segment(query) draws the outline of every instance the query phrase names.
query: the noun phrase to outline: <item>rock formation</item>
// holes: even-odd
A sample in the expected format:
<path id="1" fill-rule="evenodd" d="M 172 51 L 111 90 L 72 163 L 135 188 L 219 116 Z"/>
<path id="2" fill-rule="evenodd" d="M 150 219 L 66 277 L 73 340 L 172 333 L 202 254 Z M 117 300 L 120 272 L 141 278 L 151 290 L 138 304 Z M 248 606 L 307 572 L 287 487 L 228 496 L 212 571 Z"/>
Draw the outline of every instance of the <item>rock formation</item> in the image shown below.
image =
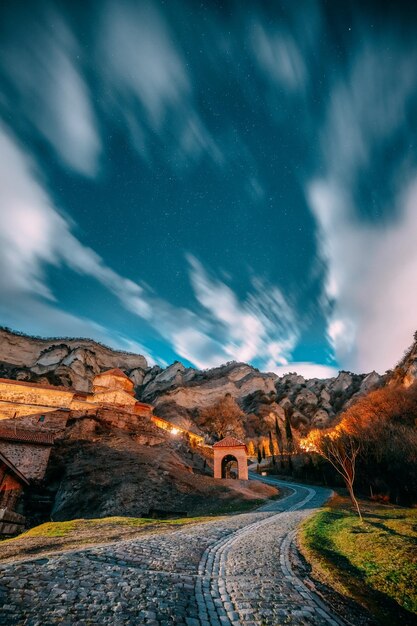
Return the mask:
<path id="1" fill-rule="evenodd" d="M 100 371 L 116 367 L 121 369 L 134 381 L 137 399 L 155 405 L 155 413 L 181 427 L 198 431 L 196 427 L 201 409 L 214 404 L 228 394 L 236 400 L 246 415 L 244 426 L 248 437 L 266 435 L 273 427 L 275 419 L 284 420 L 283 404 L 288 403 L 292 406 L 292 426 L 302 432 L 313 426 L 324 427 L 329 425 L 334 416 L 344 409 L 359 395 L 382 384 L 383 378 L 375 372 L 368 374 L 355 374 L 341 371 L 337 377 L 326 379 L 306 379 L 295 373 L 279 377 L 273 373 L 263 373 L 248 364 L 232 362 L 213 369 L 201 371 L 176 362 L 164 369 L 158 366 L 149 367 L 144 356 L 113 350 L 89 339 L 66 339 L 62 338 L 46 339 L 34 338 L 2 329 L 0 333 L 0 376 L 29 381 L 44 382 L 74 387 L 84 391 L 90 390 L 92 378 Z M 408 355 L 407 370 L 403 379 L 408 381 L 417 369 L 417 347 Z"/>
<path id="2" fill-rule="evenodd" d="M 128 373 L 137 386 L 142 383 L 144 372 L 149 368 L 146 359 L 140 355 L 114 350 L 89 339 L 56 338 L 50 339 L 34 338 L 2 328 L 0 332 L 0 376 L 7 378 L 60 385 L 73 387 L 81 391 L 88 391 L 94 375 L 104 370 L 118 367 Z"/>
<path id="3" fill-rule="evenodd" d="M 414 342 L 405 352 L 402 358 L 392 371 L 388 372 L 388 384 L 401 384 L 407 387 L 411 386 L 417 378 L 417 331 L 414 335 Z"/>

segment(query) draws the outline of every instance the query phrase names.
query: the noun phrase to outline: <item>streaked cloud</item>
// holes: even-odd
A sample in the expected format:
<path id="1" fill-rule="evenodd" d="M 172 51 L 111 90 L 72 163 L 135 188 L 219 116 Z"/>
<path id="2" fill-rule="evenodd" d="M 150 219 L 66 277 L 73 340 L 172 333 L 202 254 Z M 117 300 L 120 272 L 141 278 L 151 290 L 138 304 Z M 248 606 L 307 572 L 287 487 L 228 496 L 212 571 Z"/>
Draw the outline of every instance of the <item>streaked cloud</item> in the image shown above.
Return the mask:
<path id="1" fill-rule="evenodd" d="M 58 11 L 47 5 L 39 5 L 28 13 L 28 19 L 18 24 L 11 16 L 9 25 L 5 20 L 0 40 L 0 72 L 7 86 L 4 99 L 5 116 L 19 115 L 21 125 L 38 133 L 53 149 L 63 163 L 81 174 L 92 176 L 97 172 L 101 148 L 101 141 L 88 87 L 83 75 L 80 49 L 72 33 Z"/>
<path id="2" fill-rule="evenodd" d="M 320 4 L 314 0 L 307 0 L 282 6 L 278 15 L 274 20 L 266 19 L 264 15 L 255 13 L 249 23 L 249 39 L 253 55 L 264 77 L 270 85 L 288 94 L 304 93 L 309 86 L 312 70 L 314 66 L 314 56 L 318 45 L 319 35 L 322 24 Z"/>
<path id="3" fill-rule="evenodd" d="M 143 296 L 142 287 L 119 275 L 107 266 L 99 255 L 79 241 L 71 231 L 72 226 L 56 209 L 45 187 L 34 162 L 25 155 L 15 140 L 4 128 L 0 128 L 0 221 L 0 287 L 2 295 L 3 320 L 14 326 L 13 319 L 21 319 L 25 314 L 26 324 L 33 314 L 47 333 L 87 333 L 114 345 L 114 335 L 92 321 L 60 311 L 55 297 L 48 284 L 46 270 L 48 266 L 60 267 L 64 265 L 76 272 L 95 279 L 116 296 L 125 307 L 144 318 L 150 316 L 150 309 Z M 128 341 L 119 336 L 123 344 Z"/>
<path id="4" fill-rule="evenodd" d="M 329 378 L 337 376 L 338 372 L 337 368 L 331 366 L 313 363 L 314 362 L 293 362 L 286 365 L 276 366 L 273 371 L 279 376 L 291 373 L 296 373 L 304 377 L 306 380 L 314 378 L 323 379 Z"/>
<path id="5" fill-rule="evenodd" d="M 302 53 L 297 44 L 295 39 L 287 32 L 283 30 L 271 29 L 268 32 L 262 24 L 258 23 L 253 26 L 252 37 L 252 43 L 255 56 L 260 66 L 263 70 L 269 80 L 275 80 L 290 91 L 296 91 L 304 88 L 308 79 L 308 74 Z"/>
<path id="6" fill-rule="evenodd" d="M 223 160 L 222 152 L 199 116 L 194 100 L 194 90 L 184 57 L 165 19 L 152 2 L 133 2 L 126 0 L 108 0 L 100 12 L 99 33 L 97 40 L 97 63 L 108 97 L 108 106 L 122 118 L 133 145 L 145 159 L 151 158 L 149 144 L 153 143 L 155 134 L 164 143 L 168 158 L 175 164 L 180 165 L 189 160 L 193 161 L 206 154 L 219 165 Z"/>
<path id="7" fill-rule="evenodd" d="M 267 365 L 270 369 L 277 364 L 285 363 L 297 343 L 300 330 L 300 324 L 294 311 L 278 287 L 270 285 L 258 278 L 253 278 L 251 291 L 244 300 L 239 299 L 229 286 L 210 275 L 196 258 L 189 256 L 191 282 L 197 299 L 202 308 L 202 312 L 207 325 L 212 326 L 212 333 L 223 347 L 223 360 L 234 360 L 248 362 L 259 362 L 263 368 Z"/>
<path id="8" fill-rule="evenodd" d="M 43 310 L 52 327 L 65 333 L 69 325 L 79 332 L 83 329 L 101 337 L 112 334 L 91 321 L 64 314 L 54 303 L 55 297 L 48 284 L 46 273 L 48 265 L 59 267 L 63 265 L 81 275 L 92 277 L 116 297 L 124 308 L 143 320 L 168 342 L 177 353 L 199 367 L 210 367 L 232 359 L 243 361 L 284 362 L 297 340 L 298 332 L 293 312 L 278 288 L 266 286 L 259 280 L 254 280 L 252 293 L 242 303 L 226 284 L 211 278 L 198 260 L 190 256 L 190 277 L 196 298 L 203 309 L 203 313 L 187 308 L 177 308 L 139 284 L 113 271 L 95 251 L 81 243 L 73 233 L 73 227 L 56 209 L 37 172 L 36 165 L 24 155 L 15 140 L 3 129 L 0 133 L 0 158 L 3 164 L 0 182 L 0 262 L 3 269 L 0 280 L 3 297 L 8 296 L 9 315 L 19 318 L 22 314 L 22 304 Z M 118 338 L 127 346 L 135 345 L 129 338 Z M 143 351 L 149 354 L 149 350 L 144 346 Z"/>
<path id="9" fill-rule="evenodd" d="M 414 243 L 417 230 L 416 193 L 417 168 L 409 163 L 404 152 L 404 163 L 397 161 L 395 168 L 389 169 L 380 184 L 385 185 L 389 177 L 392 191 L 383 198 L 391 203 L 389 214 L 375 220 L 363 216 L 363 198 L 358 206 L 358 188 L 365 176 L 374 176 L 373 156 L 390 150 L 390 145 L 407 143 L 409 111 L 415 95 L 417 80 L 415 72 L 416 49 L 406 49 L 397 39 L 390 37 L 390 47 L 376 39 L 359 46 L 347 76 L 336 83 L 331 93 L 326 120 L 321 136 L 321 145 L 326 175 L 310 181 L 307 190 L 308 199 L 319 226 L 319 251 L 327 266 L 325 289 L 329 340 L 341 365 L 355 371 L 383 370 L 393 366 L 411 340 L 416 324 L 417 292 L 413 287 L 417 273 L 417 254 Z"/>

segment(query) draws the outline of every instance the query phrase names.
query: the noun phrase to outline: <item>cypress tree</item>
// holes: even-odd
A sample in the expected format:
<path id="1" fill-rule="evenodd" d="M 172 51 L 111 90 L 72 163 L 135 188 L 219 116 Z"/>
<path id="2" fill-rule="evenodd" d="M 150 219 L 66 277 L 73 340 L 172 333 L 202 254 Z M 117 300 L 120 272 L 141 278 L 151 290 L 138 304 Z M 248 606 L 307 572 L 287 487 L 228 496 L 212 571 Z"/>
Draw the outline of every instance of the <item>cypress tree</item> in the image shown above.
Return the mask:
<path id="1" fill-rule="evenodd" d="M 280 455 L 280 464 L 282 470 L 283 468 L 283 454 L 284 450 L 283 439 L 282 433 L 280 428 L 277 416 L 275 418 L 275 430 L 278 447 Z"/>
<path id="2" fill-rule="evenodd" d="M 286 405 L 284 409 L 285 417 L 285 430 L 287 446 L 288 458 L 288 466 L 291 473 L 293 469 L 292 458 L 293 448 L 294 450 L 293 435 L 291 425 L 291 417 L 293 412 L 292 406 Z"/>
<path id="3" fill-rule="evenodd" d="M 273 445 L 272 434 L 270 430 L 269 433 L 269 442 L 270 450 L 272 457 L 272 462 L 275 467 L 274 445 L 273 447 Z"/>

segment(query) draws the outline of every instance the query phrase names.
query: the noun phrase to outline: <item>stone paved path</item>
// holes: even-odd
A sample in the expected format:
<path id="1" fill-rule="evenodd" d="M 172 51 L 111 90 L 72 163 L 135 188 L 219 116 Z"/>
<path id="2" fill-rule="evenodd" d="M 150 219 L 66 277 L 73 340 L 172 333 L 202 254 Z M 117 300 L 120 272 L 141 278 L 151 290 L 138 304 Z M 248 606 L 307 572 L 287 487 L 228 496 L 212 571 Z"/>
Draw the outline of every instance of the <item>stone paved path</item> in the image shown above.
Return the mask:
<path id="1" fill-rule="evenodd" d="M 290 495 L 284 499 L 267 503 L 255 512 L 227 517 L 203 524 L 188 526 L 166 535 L 144 535 L 139 539 L 124 541 L 111 545 L 69 552 L 59 556 L 0 566 L 0 626 L 46 626 L 58 624 L 62 626 L 112 625 L 117 626 L 135 625 L 166 626 L 170 625 L 205 626 L 278 626 L 282 624 L 323 626 L 343 624 L 294 576 L 289 563 L 289 549 L 296 529 L 301 520 L 329 497 L 329 490 L 308 487 L 294 484 Z"/>

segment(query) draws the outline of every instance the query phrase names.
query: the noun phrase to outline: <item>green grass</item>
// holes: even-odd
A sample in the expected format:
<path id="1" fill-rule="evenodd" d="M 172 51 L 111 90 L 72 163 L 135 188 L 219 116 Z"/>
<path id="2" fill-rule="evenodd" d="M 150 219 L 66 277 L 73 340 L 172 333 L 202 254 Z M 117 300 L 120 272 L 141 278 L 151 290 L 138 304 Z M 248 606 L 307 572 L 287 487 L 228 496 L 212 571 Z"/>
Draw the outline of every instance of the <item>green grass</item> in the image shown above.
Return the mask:
<path id="1" fill-rule="evenodd" d="M 181 525 L 203 521 L 208 518 L 199 517 L 189 518 L 165 519 L 161 520 L 157 519 L 122 517 L 109 517 L 105 518 L 81 519 L 59 522 L 47 522 L 37 526 L 13 538 L 5 541 L 14 541 L 32 537 L 63 537 L 99 526 L 128 527 L 132 528 L 137 527 L 172 525 Z"/>
<path id="2" fill-rule="evenodd" d="M 392 613 L 398 605 L 409 612 L 417 614 L 417 509 L 402 509 L 371 503 L 363 504 L 364 523 L 361 523 L 345 499 L 336 496 L 329 507 L 318 512 L 303 525 L 300 538 L 302 552 L 313 567 L 313 573 L 345 595 L 350 596 L 364 605 L 384 623 L 392 623 Z"/>

